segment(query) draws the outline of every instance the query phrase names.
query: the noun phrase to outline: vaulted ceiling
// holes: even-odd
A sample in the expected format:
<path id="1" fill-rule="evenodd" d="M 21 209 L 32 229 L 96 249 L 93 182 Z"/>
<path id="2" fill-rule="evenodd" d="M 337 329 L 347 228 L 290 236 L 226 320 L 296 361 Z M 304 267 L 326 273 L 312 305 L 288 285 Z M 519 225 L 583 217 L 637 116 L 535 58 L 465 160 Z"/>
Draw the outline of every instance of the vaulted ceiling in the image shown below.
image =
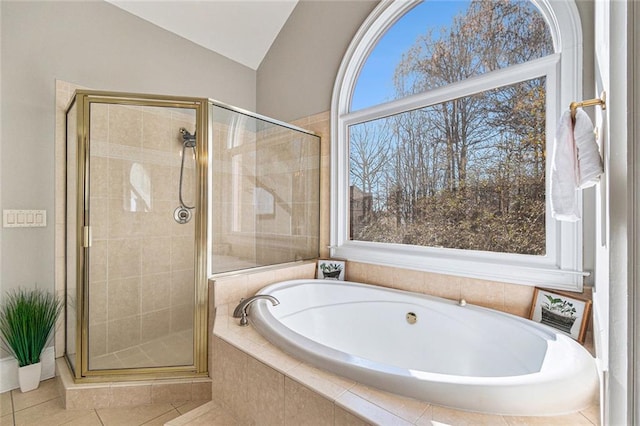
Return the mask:
<path id="1" fill-rule="evenodd" d="M 299 0 L 142 0 L 105 0 L 118 7 L 169 31 L 253 69 L 257 69 Z"/>

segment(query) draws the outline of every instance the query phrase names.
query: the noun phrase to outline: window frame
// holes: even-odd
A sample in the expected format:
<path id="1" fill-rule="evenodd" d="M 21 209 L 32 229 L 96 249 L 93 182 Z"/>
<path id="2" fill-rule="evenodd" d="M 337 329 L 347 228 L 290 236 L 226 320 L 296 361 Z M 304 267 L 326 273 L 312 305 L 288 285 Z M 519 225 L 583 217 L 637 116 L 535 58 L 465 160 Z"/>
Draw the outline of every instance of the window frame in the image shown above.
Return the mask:
<path id="1" fill-rule="evenodd" d="M 556 124 L 562 105 L 568 105 L 572 100 L 581 98 L 581 73 L 579 65 L 582 61 L 580 20 L 574 2 L 549 3 L 545 1 L 532 1 L 544 17 L 551 31 L 555 53 L 542 58 L 496 71 L 429 91 L 350 112 L 351 100 L 360 71 L 369 55 L 388 28 L 421 1 L 411 1 L 384 1 L 371 13 L 354 38 L 346 53 L 338 73 L 332 99 L 330 256 L 338 258 L 450 275 L 575 291 L 582 291 L 584 276 L 589 274 L 582 271 L 582 222 L 560 222 L 551 217 L 549 198 L 550 169 Z M 539 256 L 361 241 L 349 240 L 349 126 L 520 82 L 542 76 L 546 77 L 546 130 L 546 255 Z M 583 199 L 578 192 L 580 206 Z"/>

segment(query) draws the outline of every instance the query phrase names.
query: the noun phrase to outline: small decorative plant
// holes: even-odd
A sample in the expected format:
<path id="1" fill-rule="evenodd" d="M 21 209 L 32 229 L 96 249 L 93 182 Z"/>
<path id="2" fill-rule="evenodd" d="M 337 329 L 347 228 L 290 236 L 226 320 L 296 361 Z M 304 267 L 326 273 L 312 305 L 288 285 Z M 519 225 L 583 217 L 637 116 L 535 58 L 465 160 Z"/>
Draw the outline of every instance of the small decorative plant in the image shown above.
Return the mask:
<path id="1" fill-rule="evenodd" d="M 341 273 L 343 269 L 343 265 L 339 263 L 320 263 L 319 267 L 321 268 L 322 274 L 324 278 L 339 279 Z"/>
<path id="2" fill-rule="evenodd" d="M 0 307 L 0 337 L 3 345 L 17 360 L 20 367 L 39 363 L 41 355 L 54 329 L 56 321 L 62 309 L 62 302 L 53 294 L 37 289 L 19 289 L 7 294 L 4 301 Z"/>
<path id="3" fill-rule="evenodd" d="M 342 268 L 340 264 L 332 263 L 324 263 L 320 265 L 320 267 L 323 272 L 324 273 L 328 273 L 337 271 L 341 271 Z"/>
<path id="4" fill-rule="evenodd" d="M 555 312 L 563 316 L 574 318 L 577 311 L 572 303 L 560 298 L 555 298 L 549 295 L 545 295 L 548 301 L 543 302 L 543 306 L 551 312 Z"/>

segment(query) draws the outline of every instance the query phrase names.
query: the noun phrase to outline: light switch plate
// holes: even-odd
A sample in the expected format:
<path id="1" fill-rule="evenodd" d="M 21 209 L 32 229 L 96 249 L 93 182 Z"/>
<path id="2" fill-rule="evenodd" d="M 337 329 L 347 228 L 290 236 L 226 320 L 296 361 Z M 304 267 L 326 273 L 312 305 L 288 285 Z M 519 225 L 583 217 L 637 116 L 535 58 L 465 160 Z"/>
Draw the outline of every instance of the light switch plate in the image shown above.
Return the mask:
<path id="1" fill-rule="evenodd" d="M 3 210 L 3 227 L 46 227 L 46 210 Z"/>

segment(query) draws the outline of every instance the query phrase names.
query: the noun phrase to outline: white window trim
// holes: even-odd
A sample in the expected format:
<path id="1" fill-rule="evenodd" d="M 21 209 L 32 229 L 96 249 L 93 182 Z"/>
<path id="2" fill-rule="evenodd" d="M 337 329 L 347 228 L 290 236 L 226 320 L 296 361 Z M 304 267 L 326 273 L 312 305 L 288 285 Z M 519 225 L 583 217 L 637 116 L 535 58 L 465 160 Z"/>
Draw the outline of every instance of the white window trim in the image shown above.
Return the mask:
<path id="1" fill-rule="evenodd" d="M 347 130 L 349 125 L 475 93 L 493 81 L 499 81 L 501 86 L 546 75 L 548 92 L 556 93 L 555 101 L 547 99 L 547 177 L 551 161 L 556 120 L 563 106 L 581 97 L 582 37 L 578 10 L 572 1 L 550 3 L 546 0 L 534 1 L 550 27 L 556 54 L 504 70 L 497 71 L 423 94 L 416 95 L 353 112 L 349 111 L 352 96 L 360 69 L 384 32 L 409 10 L 418 4 L 419 0 L 403 1 L 383 1 L 374 10 L 356 34 L 346 53 L 337 75 L 332 101 L 331 176 L 331 219 L 330 256 L 356 261 L 466 277 L 575 291 L 582 291 L 583 277 L 588 274 L 582 271 L 582 222 L 560 222 L 552 219 L 548 202 L 546 211 L 547 251 L 546 256 L 536 256 L 358 241 L 349 241 L 349 155 Z M 513 69 L 518 71 L 518 77 L 514 77 Z"/>

